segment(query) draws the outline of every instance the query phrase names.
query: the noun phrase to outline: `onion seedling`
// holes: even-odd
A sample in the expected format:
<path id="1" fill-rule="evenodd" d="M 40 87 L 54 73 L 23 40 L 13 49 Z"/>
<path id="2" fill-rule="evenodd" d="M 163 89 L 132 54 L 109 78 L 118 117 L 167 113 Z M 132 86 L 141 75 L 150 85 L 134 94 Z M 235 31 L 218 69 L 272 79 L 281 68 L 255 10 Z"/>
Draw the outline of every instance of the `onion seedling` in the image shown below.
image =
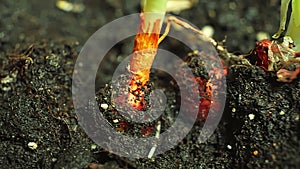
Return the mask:
<path id="1" fill-rule="evenodd" d="M 293 41 L 295 46 L 293 49 L 294 50 L 298 52 L 300 52 L 300 1 L 298 0 L 281 0 L 280 17 L 280 24 L 279 29 L 272 37 L 275 39 L 277 39 L 283 36 L 283 35 L 291 37 Z"/>
<path id="2" fill-rule="evenodd" d="M 166 10 L 166 6 L 167 0 L 144 0 L 143 10 L 140 15 L 140 24 L 134 42 L 133 53 L 130 59 L 129 68 L 130 76 L 129 93 L 128 100 L 130 104 L 134 107 L 139 110 L 144 110 L 146 107 L 146 103 L 144 97 L 144 90 L 147 89 L 147 82 L 149 81 L 150 69 L 158 49 L 158 45 L 161 40 L 160 35 L 161 26 L 165 15 Z"/>

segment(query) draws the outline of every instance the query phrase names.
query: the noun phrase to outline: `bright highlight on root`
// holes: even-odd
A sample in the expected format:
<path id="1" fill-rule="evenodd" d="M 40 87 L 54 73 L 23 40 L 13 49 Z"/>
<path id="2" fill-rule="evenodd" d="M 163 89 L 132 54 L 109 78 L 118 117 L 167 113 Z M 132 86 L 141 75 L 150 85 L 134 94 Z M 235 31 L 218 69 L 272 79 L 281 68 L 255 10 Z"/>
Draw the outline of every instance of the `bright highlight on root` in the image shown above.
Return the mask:
<path id="1" fill-rule="evenodd" d="M 140 18 L 140 24 L 137 35 L 136 35 L 134 44 L 133 53 L 130 60 L 130 65 L 129 70 L 131 75 L 130 79 L 128 100 L 131 105 L 138 110 L 145 110 L 146 106 L 146 102 L 144 96 L 144 90 L 147 89 L 147 83 L 149 80 L 150 70 L 154 59 L 157 52 L 159 42 L 160 26 L 161 21 L 158 19 L 154 21 L 153 26 L 149 23 L 145 23 L 144 13 L 141 13 Z"/>

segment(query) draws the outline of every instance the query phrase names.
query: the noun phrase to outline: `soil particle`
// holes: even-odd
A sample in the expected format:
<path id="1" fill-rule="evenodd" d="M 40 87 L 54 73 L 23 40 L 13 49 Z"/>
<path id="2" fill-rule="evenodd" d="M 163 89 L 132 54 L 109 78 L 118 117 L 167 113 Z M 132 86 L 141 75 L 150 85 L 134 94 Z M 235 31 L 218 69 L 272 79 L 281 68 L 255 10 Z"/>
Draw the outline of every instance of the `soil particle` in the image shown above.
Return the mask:
<path id="1" fill-rule="evenodd" d="M 77 55 L 76 49 L 77 41 L 70 44 L 63 42 L 51 42 L 47 43 L 24 44 L 25 48 L 17 48 L 13 54 L 7 53 L 2 57 L 1 78 L 0 88 L 2 97 L 0 111 L 1 165 L 5 168 L 81 168 L 86 167 L 92 162 L 106 166 L 117 166 L 131 168 L 227 168 L 296 168 L 300 165 L 299 156 L 299 99 L 300 80 L 297 79 L 291 83 L 283 83 L 277 82 L 275 72 L 266 73 L 259 67 L 251 67 L 244 65 L 233 65 L 229 67 L 229 73 L 227 77 L 227 101 L 222 120 L 211 138 L 205 143 L 199 143 L 198 138 L 204 123 L 197 122 L 187 136 L 175 147 L 163 154 L 147 159 L 130 160 L 106 152 L 100 147 L 92 148 L 93 142 L 87 137 L 78 123 L 73 109 L 71 97 L 71 78 L 74 61 Z M 107 120 L 115 126 L 118 132 L 124 133 L 137 137 L 154 136 L 156 131 L 156 122 L 145 124 L 130 124 L 114 112 L 109 98 L 111 95 L 109 85 L 98 91 L 99 106 L 106 114 Z M 176 117 L 178 96 L 176 83 L 170 79 L 170 84 L 167 85 L 158 78 L 148 87 L 159 84 L 164 90 L 168 99 L 166 113 L 160 119 L 162 123 L 162 132 L 166 130 L 173 122 Z M 192 57 L 188 62 L 196 76 L 207 77 L 205 70 Z M 144 148 L 136 147 L 142 152 L 149 152 L 150 148 Z M 35 149 L 27 145 L 36 143 Z M 27 62 L 30 58 L 33 62 Z"/>
<path id="2" fill-rule="evenodd" d="M 42 43 L 40 44 L 28 45 L 33 50 L 26 56 L 33 61 L 27 65 L 26 61 L 21 57 L 17 58 L 7 53 L 0 75 L 2 82 L 0 85 L 1 95 L 0 106 L 1 147 L 0 164 L 1 168 L 58 168 L 65 167 L 69 168 L 86 166 L 90 160 L 91 153 L 89 149 L 91 143 L 77 123 L 76 117 L 73 112 L 71 97 L 71 78 L 74 59 L 77 53 L 74 49 L 76 45 L 62 45 L 62 43 L 52 43 L 48 44 Z M 14 80 L 3 83 L 3 77 L 13 76 Z M 25 56 L 27 49 L 19 50 L 18 56 Z M 29 147 L 33 142 L 37 144 L 35 148 Z M 9 86 L 10 90 L 5 89 Z"/>
<path id="3" fill-rule="evenodd" d="M 275 72 L 266 73 L 259 67 L 251 67 L 243 65 L 234 65 L 229 68 L 229 73 L 227 77 L 227 103 L 222 120 L 214 134 L 206 143 L 199 143 L 197 139 L 199 135 L 203 125 L 200 121 L 195 124 L 192 130 L 179 145 L 175 147 L 163 154 L 156 156 L 151 159 L 140 159 L 135 161 L 137 168 L 200 168 L 254 168 L 258 167 L 263 168 L 296 168 L 299 164 L 299 99 L 299 79 L 291 83 L 284 83 L 276 82 L 276 76 Z M 122 132 L 133 132 L 140 133 L 140 129 L 135 125 L 128 123 L 129 128 Z M 206 75 L 201 65 L 197 65 L 198 68 L 193 70 L 194 75 L 202 76 Z M 193 67 L 197 58 L 190 58 L 189 65 Z M 103 97 L 101 93 L 108 93 L 109 89 L 105 89 L 99 92 L 98 97 Z M 165 110 L 164 119 L 171 119 L 166 116 L 173 114 Z M 166 93 L 175 91 L 165 89 Z M 163 119 L 163 123 L 169 123 Z"/>
<path id="4" fill-rule="evenodd" d="M 265 73 L 258 67 L 251 69 L 233 66 L 230 70 L 232 77 L 228 79 L 228 108 L 234 108 L 238 111 L 232 112 L 227 112 L 232 122 L 227 124 L 232 130 L 233 137 L 229 144 L 234 145 L 232 152 L 233 158 L 233 167 L 243 166 L 247 168 L 253 168 L 257 167 L 264 168 L 296 168 L 300 165 L 299 157 L 300 153 L 299 144 L 299 102 L 299 80 L 292 83 L 280 83 L 274 81 L 275 77 L 275 72 Z M 249 119 L 250 114 L 254 115 L 253 120 Z"/>

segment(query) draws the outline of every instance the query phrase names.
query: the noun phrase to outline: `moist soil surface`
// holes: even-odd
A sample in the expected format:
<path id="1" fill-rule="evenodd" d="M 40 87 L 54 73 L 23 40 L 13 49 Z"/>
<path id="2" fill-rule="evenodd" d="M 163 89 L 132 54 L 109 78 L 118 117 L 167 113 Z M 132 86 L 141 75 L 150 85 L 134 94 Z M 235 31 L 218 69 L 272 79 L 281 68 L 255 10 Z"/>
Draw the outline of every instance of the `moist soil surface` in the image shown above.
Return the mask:
<path id="1" fill-rule="evenodd" d="M 276 82 L 276 72 L 265 72 L 260 67 L 241 64 L 230 64 L 226 78 L 226 101 L 222 119 L 214 133 L 206 143 L 200 143 L 197 139 L 203 126 L 200 116 L 186 137 L 174 147 L 162 154 L 155 156 L 150 159 L 146 158 L 137 159 L 121 157 L 108 151 L 103 147 L 98 146 L 84 131 L 75 112 L 72 97 L 72 76 L 75 63 L 79 53 L 85 42 L 94 32 L 107 23 L 122 16 L 140 11 L 139 3 L 135 1 L 130 2 L 118 0 L 92 1 L 70 1 L 76 3 L 83 3 L 85 10 L 79 13 L 63 11 L 57 8 L 54 0 L 49 1 L 25 0 L 17 3 L 9 0 L 1 0 L 0 11 L 0 137 L 0 168 L 93 168 L 215 168 L 300 168 L 300 124 L 299 120 L 300 108 L 300 77 L 290 83 Z M 200 27 L 210 24 L 215 30 L 214 38 L 218 41 L 227 40 L 223 45 L 231 52 L 235 54 L 247 54 L 255 45 L 257 33 L 263 31 L 271 35 L 277 30 L 279 14 L 279 0 L 268 0 L 263 2 L 246 0 L 242 1 L 231 1 L 227 0 L 213 1 L 202 0 L 191 9 L 174 14 L 183 18 Z M 167 105 L 163 115 L 158 120 L 145 124 L 135 124 L 131 122 L 126 122 L 114 108 L 110 100 L 111 94 L 111 77 L 116 67 L 125 56 L 132 51 L 132 38 L 119 43 L 109 52 L 100 66 L 96 81 L 96 99 L 102 112 L 108 123 L 115 128 L 116 132 L 134 137 L 150 137 L 156 134 L 156 127 L 159 120 L 162 126 L 161 133 L 169 128 L 176 117 L 180 106 L 179 101 L 178 87 L 172 78 L 162 72 L 152 71 L 149 90 L 158 88 L 164 91 L 167 98 Z M 198 57 L 185 50 L 178 50 L 180 44 L 174 43 L 170 40 L 162 45 L 167 49 L 174 52 L 185 60 L 196 77 L 200 77 L 207 82 L 207 73 Z M 143 152 L 151 148 L 140 147 L 132 147 Z M 95 129 L 101 127 L 100 123 Z"/>

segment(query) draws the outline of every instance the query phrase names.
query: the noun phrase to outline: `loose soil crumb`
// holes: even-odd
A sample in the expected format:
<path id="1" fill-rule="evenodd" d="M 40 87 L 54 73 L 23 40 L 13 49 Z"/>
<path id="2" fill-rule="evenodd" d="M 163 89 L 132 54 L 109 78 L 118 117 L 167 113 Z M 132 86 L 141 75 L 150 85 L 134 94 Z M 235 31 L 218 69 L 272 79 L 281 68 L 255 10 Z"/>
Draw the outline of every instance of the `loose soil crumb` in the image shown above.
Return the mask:
<path id="1" fill-rule="evenodd" d="M 116 168 L 269 168 L 287 168 L 296 169 L 300 164 L 300 124 L 299 120 L 300 110 L 300 77 L 289 83 L 281 83 L 276 81 L 277 77 L 275 72 L 266 73 L 258 67 L 249 65 L 243 60 L 231 61 L 227 78 L 227 98 L 225 110 L 220 124 L 208 142 L 201 144 L 197 141 L 203 122 L 197 122 L 184 140 L 172 149 L 161 155 L 148 159 L 129 160 L 110 153 L 93 143 L 78 123 L 73 107 L 71 90 L 73 67 L 80 49 L 89 36 L 102 26 L 112 20 L 122 16 L 140 11 L 138 2 L 129 3 L 118 0 L 93 1 L 89 0 L 84 1 L 85 9 L 82 13 L 70 13 L 61 11 L 55 7 L 55 0 L 46 1 L 32 0 L 25 0 L 18 3 L 8 0 L 2 0 L 0 8 L 0 118 L 0 168 L 31 168 Z M 210 25 L 214 28 L 215 32 L 214 38 L 220 41 L 227 36 L 225 45 L 229 51 L 235 51 L 235 54 L 245 53 L 254 48 L 257 32 L 264 31 L 270 34 L 275 32 L 279 23 L 279 0 L 272 0 L 263 2 L 222 0 L 218 1 L 201 0 L 198 5 L 189 10 L 181 12 L 179 16 L 188 20 L 199 27 Z M 176 83 L 168 86 L 162 86 L 165 90 L 168 97 L 168 105 L 176 105 L 167 109 L 164 118 L 162 132 L 167 128 L 176 116 L 178 97 Z M 135 136 L 154 136 L 155 129 L 148 128 L 144 125 L 132 125 L 127 129 L 128 124 L 116 125 L 119 131 Z M 131 52 L 132 46 L 122 43 L 110 53 L 109 62 L 104 69 L 108 71 L 114 67 L 118 55 Z M 109 97 L 110 88 L 99 85 L 98 98 L 99 103 L 103 103 L 101 99 Z M 108 83 L 110 75 L 106 74 L 100 74 L 98 79 L 102 82 Z M 119 120 L 120 116 L 112 116 L 108 114 L 108 121 Z M 203 70 L 200 66 L 196 72 L 205 77 Z M 154 87 L 162 82 L 154 78 L 155 83 L 149 84 Z M 111 105 L 110 101 L 104 104 Z"/>

